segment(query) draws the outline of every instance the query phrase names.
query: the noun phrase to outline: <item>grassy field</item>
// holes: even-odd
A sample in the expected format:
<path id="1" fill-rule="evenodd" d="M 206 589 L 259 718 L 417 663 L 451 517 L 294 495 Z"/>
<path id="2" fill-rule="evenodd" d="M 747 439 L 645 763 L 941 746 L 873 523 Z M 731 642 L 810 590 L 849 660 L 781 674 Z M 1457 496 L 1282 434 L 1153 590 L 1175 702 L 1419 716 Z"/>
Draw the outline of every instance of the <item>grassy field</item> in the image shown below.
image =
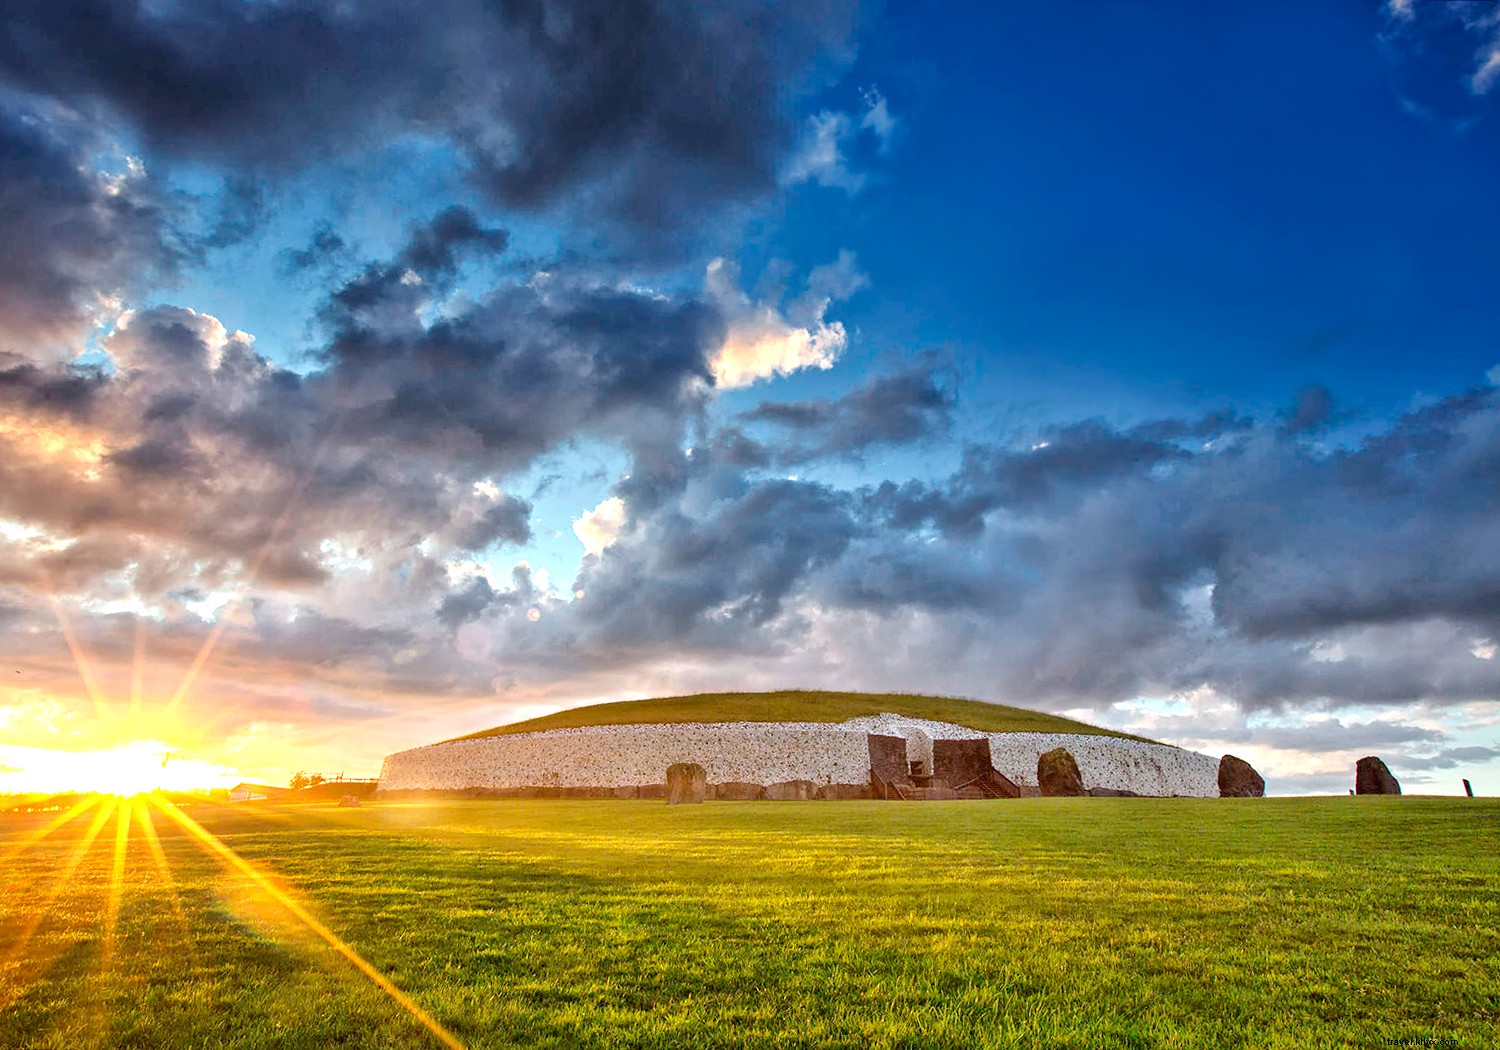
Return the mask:
<path id="1" fill-rule="evenodd" d="M 652 802 L 521 801 L 333 807 L 198 807 L 188 813 L 251 867 L 237 866 L 157 810 L 147 836 L 141 813 L 98 806 L 30 845 L 54 814 L 0 816 L 0 1047 L 419 1047 L 439 1041 L 275 898 L 278 892 L 345 942 L 467 1047 L 553 1047 L 1494 1047 L 1500 1033 L 1500 800 L 1342 797 L 1318 800 L 1038 799 L 983 803 L 724 803 L 675 808 Z"/>
<path id="2" fill-rule="evenodd" d="M 711 693 L 591 705 L 479 731 L 455 739 L 470 739 L 554 729 L 613 724 L 645 724 L 801 721 L 832 724 L 856 717 L 893 713 L 961 725 L 987 732 L 1050 732 L 1116 736 L 1139 740 L 1144 739 L 1043 712 L 973 700 L 912 694 L 887 694 L 801 690 L 749 693 Z"/>

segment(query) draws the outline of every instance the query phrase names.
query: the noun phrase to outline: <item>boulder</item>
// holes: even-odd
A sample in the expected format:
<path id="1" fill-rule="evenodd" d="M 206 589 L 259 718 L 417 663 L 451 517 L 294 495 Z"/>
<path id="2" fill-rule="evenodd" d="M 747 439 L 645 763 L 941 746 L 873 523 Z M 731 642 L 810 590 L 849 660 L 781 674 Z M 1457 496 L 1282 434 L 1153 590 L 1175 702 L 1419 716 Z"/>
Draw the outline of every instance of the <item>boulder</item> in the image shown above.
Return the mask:
<path id="1" fill-rule="evenodd" d="M 762 797 L 763 789 L 761 785 L 752 783 L 740 782 L 725 782 L 710 786 L 711 797 L 718 800 L 757 800 Z"/>
<path id="2" fill-rule="evenodd" d="M 1248 762 L 1233 755 L 1224 755 L 1220 760 L 1217 777 L 1219 797 L 1264 797 L 1265 780 Z"/>
<path id="3" fill-rule="evenodd" d="M 871 785 L 855 784 L 837 784 L 829 783 L 817 789 L 816 798 L 823 800 L 857 800 L 878 797 Z"/>
<path id="4" fill-rule="evenodd" d="M 1124 797 L 1133 798 L 1144 797 L 1137 793 L 1126 789 L 1118 789 L 1103 787 L 1095 787 L 1087 790 L 1086 794 L 1090 797 Z"/>
<path id="5" fill-rule="evenodd" d="M 1355 794 L 1401 795 L 1401 790 L 1399 783 L 1379 757 L 1368 756 L 1357 760 L 1356 769 Z"/>
<path id="6" fill-rule="evenodd" d="M 352 795 L 343 795 L 338 804 L 338 808 L 359 808 L 361 805 L 360 799 L 356 796 Z"/>
<path id="7" fill-rule="evenodd" d="M 1074 757 L 1064 748 L 1059 747 L 1040 755 L 1038 760 L 1037 779 L 1041 795 L 1045 797 L 1084 796 L 1085 791 L 1081 775 Z"/>
<path id="8" fill-rule="evenodd" d="M 705 802 L 707 786 L 706 770 L 698 763 L 674 763 L 668 767 L 666 774 L 666 791 L 667 801 L 669 805 L 699 803 Z"/>
<path id="9" fill-rule="evenodd" d="M 768 800 L 783 801 L 809 801 L 815 797 L 817 789 L 813 782 L 806 780 L 794 780 L 773 784 L 765 787 L 763 797 Z"/>

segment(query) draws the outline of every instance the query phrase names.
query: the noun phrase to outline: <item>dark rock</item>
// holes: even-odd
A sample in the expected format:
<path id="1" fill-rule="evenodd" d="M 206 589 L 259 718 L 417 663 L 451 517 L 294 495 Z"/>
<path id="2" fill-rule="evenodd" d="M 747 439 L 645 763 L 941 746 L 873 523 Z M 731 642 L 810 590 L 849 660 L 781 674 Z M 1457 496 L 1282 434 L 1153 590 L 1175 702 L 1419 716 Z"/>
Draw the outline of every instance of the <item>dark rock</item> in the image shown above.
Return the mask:
<path id="1" fill-rule="evenodd" d="M 992 770 L 990 743 L 987 737 L 971 739 L 934 739 L 933 744 L 933 776 L 954 785 L 968 784 L 988 775 Z"/>
<path id="2" fill-rule="evenodd" d="M 710 786 L 709 793 L 712 798 L 718 800 L 757 800 L 763 797 L 763 787 L 758 784 L 742 782 L 726 782 Z"/>
<path id="3" fill-rule="evenodd" d="M 1401 795 L 1401 790 L 1399 783 L 1379 757 L 1368 756 L 1357 760 L 1356 769 L 1355 794 Z"/>
<path id="4" fill-rule="evenodd" d="M 826 784 L 818 788 L 816 798 L 826 800 L 850 800 L 869 799 L 877 796 L 872 786 L 859 784 Z"/>
<path id="5" fill-rule="evenodd" d="M 337 807 L 342 808 L 359 808 L 361 805 L 360 799 L 356 796 L 346 794 L 341 797 Z"/>
<path id="6" fill-rule="evenodd" d="M 813 782 L 806 780 L 793 780 L 770 785 L 765 787 L 763 797 L 768 800 L 783 801 L 808 801 L 814 799 L 817 789 Z"/>
<path id="7" fill-rule="evenodd" d="M 906 784 L 909 779 L 906 741 L 904 737 L 870 734 L 868 738 L 872 777 L 885 784 Z"/>
<path id="8" fill-rule="evenodd" d="M 706 796 L 707 784 L 706 772 L 702 766 L 695 763 L 675 763 L 668 767 L 666 775 L 666 792 L 668 804 L 687 804 L 704 802 Z"/>
<path id="9" fill-rule="evenodd" d="M 1219 762 L 1217 778 L 1220 797 L 1263 797 L 1265 786 L 1264 779 L 1248 762 L 1233 755 L 1224 755 Z"/>
<path id="10" fill-rule="evenodd" d="M 1124 797 L 1133 798 L 1144 797 L 1135 792 L 1123 789 L 1117 789 L 1102 787 L 1095 787 L 1087 790 L 1086 794 L 1091 797 Z"/>
<path id="11" fill-rule="evenodd" d="M 1065 748 L 1058 747 L 1039 756 L 1038 763 L 1037 779 L 1041 795 L 1047 797 L 1072 797 L 1085 795 L 1083 781 L 1075 759 Z"/>

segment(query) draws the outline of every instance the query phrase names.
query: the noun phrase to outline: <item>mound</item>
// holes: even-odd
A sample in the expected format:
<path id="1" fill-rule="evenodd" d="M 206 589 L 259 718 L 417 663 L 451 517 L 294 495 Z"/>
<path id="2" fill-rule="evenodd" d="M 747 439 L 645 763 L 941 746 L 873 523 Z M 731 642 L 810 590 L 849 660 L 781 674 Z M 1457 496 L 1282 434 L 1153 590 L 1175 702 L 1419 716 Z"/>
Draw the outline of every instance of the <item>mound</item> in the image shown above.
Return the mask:
<path id="1" fill-rule="evenodd" d="M 850 719 L 889 714 L 961 726 L 987 733 L 1034 732 L 1115 737 L 1153 743 L 1145 738 L 1120 733 L 1056 715 L 999 704 L 939 696 L 803 690 L 771 692 L 713 693 L 589 705 L 460 736 L 444 743 L 554 730 L 601 726 L 744 723 L 841 723 Z"/>

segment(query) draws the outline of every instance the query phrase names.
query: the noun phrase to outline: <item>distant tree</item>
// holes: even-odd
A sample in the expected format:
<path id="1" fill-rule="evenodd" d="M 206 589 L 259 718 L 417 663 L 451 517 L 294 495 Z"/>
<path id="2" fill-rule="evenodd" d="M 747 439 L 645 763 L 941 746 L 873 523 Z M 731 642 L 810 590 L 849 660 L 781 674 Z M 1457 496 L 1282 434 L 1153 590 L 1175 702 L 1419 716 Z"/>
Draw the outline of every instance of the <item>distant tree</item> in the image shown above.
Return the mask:
<path id="1" fill-rule="evenodd" d="M 314 786 L 322 784 L 326 782 L 326 779 L 323 775 L 315 773 L 308 778 L 308 786 Z"/>
<path id="2" fill-rule="evenodd" d="M 290 781 L 290 787 L 295 790 L 308 787 L 311 782 L 310 778 L 302 771 L 298 771 L 292 777 Z"/>

